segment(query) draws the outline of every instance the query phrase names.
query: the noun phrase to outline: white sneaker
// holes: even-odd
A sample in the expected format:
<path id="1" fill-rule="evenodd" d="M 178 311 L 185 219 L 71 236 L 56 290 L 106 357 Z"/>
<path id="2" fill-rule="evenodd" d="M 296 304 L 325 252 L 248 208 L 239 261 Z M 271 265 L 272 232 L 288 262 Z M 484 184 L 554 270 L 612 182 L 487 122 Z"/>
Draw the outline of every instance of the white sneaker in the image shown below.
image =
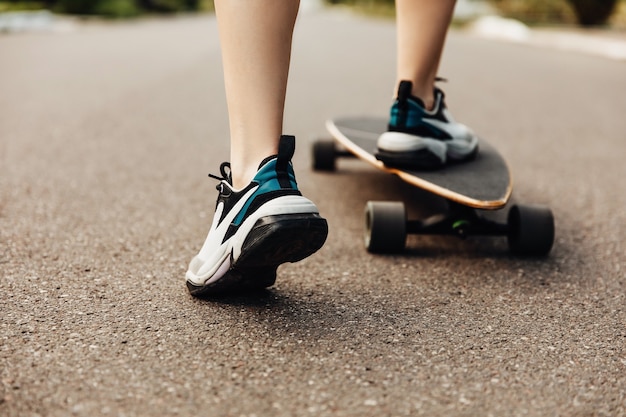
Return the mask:
<path id="1" fill-rule="evenodd" d="M 220 180 L 216 211 L 207 237 L 200 251 L 191 261 L 186 276 L 187 287 L 192 295 L 200 296 L 226 292 L 266 288 L 275 283 L 277 267 L 282 263 L 299 261 L 309 256 L 321 248 L 327 237 L 328 229 L 326 220 L 321 217 L 315 204 L 303 196 L 298 189 L 291 161 L 295 148 L 295 138 L 291 136 L 281 136 L 278 155 L 269 157 L 262 162 L 256 175 L 250 184 L 242 190 L 233 189 L 228 162 L 221 165 L 221 177 L 211 176 Z"/>
<path id="2" fill-rule="evenodd" d="M 377 158 L 387 165 L 392 166 L 413 169 L 430 169 L 442 167 L 447 163 L 469 160 L 476 156 L 478 149 L 478 139 L 471 129 L 464 125 L 456 122 L 452 117 L 445 105 L 444 94 L 440 89 L 435 88 L 435 104 L 433 110 L 429 111 L 425 109 L 423 102 L 418 98 L 411 95 L 412 85 L 411 81 L 402 81 L 399 86 L 397 99 L 392 106 L 388 131 L 380 136 L 377 143 L 378 149 Z"/>

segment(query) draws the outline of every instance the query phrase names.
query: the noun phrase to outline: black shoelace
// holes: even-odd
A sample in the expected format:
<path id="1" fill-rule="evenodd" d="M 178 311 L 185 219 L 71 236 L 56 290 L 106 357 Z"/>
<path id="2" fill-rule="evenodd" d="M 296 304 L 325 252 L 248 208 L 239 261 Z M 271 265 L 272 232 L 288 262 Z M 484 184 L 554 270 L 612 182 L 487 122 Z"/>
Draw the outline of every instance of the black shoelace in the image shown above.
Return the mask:
<path id="1" fill-rule="evenodd" d="M 208 176 L 221 182 L 215 187 L 218 191 L 222 192 L 223 188 L 222 183 L 224 181 L 232 185 L 231 167 L 229 162 L 223 162 L 220 166 L 220 171 L 221 177 L 210 173 L 209 172 Z"/>

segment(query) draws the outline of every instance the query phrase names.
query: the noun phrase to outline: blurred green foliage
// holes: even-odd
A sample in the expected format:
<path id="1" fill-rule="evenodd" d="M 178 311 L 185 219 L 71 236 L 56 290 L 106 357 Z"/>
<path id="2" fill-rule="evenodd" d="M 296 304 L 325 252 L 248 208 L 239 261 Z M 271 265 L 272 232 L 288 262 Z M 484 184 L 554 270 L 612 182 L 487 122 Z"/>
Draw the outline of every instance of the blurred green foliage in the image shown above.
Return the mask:
<path id="1" fill-rule="evenodd" d="M 94 11 L 94 14 L 100 15 L 105 17 L 118 18 L 134 17 L 140 14 L 140 10 L 133 0 L 110 0 L 106 1 L 98 1 L 97 6 Z"/>
<path id="2" fill-rule="evenodd" d="M 0 1 L 0 11 L 5 10 L 33 10 L 45 8 L 52 10 L 56 12 L 80 15 L 97 15 L 116 18 L 133 17 L 145 12 L 154 13 L 171 13 L 212 9 L 214 3 L 210 0 L 48 0 L 34 1 L 12 0 Z"/>
<path id="3" fill-rule="evenodd" d="M 571 24 L 576 23 L 576 17 L 570 5 L 567 0 L 491 0 L 491 2 L 503 16 L 520 20 L 528 24 Z"/>
<path id="4" fill-rule="evenodd" d="M 348 6 L 353 8 L 364 14 L 388 17 L 395 17 L 395 0 L 325 0 L 326 3 L 330 5 L 339 5 Z"/>
<path id="5" fill-rule="evenodd" d="M 622 7 L 626 0 L 488 0 L 503 16 L 517 19 L 530 24 L 550 24 L 559 23 L 570 24 L 577 23 L 584 26 L 601 25 L 606 23 L 617 8 L 619 2 Z M 213 0 L 41 0 L 37 1 L 29 0 L 0 0 L 0 11 L 15 10 L 32 10 L 45 8 L 62 13 L 85 15 L 101 15 L 111 17 L 131 17 L 145 12 L 158 13 L 170 13 L 188 11 L 213 10 Z M 394 0 L 325 0 L 327 4 L 353 6 L 366 13 L 392 16 L 394 12 Z"/>
<path id="6" fill-rule="evenodd" d="M 22 1 L 18 2 L 12 1 L 0 1 L 0 12 L 12 11 L 25 10 L 40 10 L 45 8 L 45 3 L 36 1 Z"/>
<path id="7" fill-rule="evenodd" d="M 567 0 L 572 6 L 578 19 L 579 24 L 586 26 L 600 25 L 606 23 L 615 10 L 617 4 L 617 0 Z"/>
<path id="8" fill-rule="evenodd" d="M 367 4 L 376 5 L 381 4 L 394 5 L 395 0 L 325 0 L 329 4 L 333 4 L 338 5 L 336 4 L 357 5 L 369 5 Z"/>
<path id="9" fill-rule="evenodd" d="M 615 10 L 618 0 L 490 0 L 504 16 L 518 19 L 531 24 L 560 23 L 570 24 L 575 23 L 585 26 L 603 25 L 607 22 Z"/>
<path id="10" fill-rule="evenodd" d="M 488 0 L 503 16 L 517 19 L 529 24 L 573 24 L 577 23 L 584 26 L 601 25 L 606 23 L 613 13 L 619 0 Z M 344 5 L 353 6 L 365 11 L 387 10 L 393 8 L 394 0 L 326 0 L 326 3 L 333 5 Z"/>

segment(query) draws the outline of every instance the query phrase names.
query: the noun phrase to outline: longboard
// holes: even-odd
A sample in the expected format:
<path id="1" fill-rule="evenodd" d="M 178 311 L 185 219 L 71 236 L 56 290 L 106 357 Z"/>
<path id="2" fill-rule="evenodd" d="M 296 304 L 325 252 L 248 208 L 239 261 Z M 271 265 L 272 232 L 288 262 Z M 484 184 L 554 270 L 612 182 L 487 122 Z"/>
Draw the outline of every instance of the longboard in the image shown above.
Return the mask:
<path id="1" fill-rule="evenodd" d="M 511 252 L 523 255 L 546 255 L 550 252 L 554 239 L 554 219 L 550 209 L 543 206 L 514 205 L 510 208 L 507 223 L 498 223 L 478 215 L 481 211 L 503 209 L 509 201 L 513 187 L 512 176 L 505 158 L 487 141 L 479 138 L 479 150 L 476 156 L 470 161 L 449 164 L 443 168 L 434 170 L 404 169 L 388 166 L 376 158 L 378 137 L 387 130 L 387 119 L 380 117 L 358 116 L 330 119 L 325 125 L 334 140 L 319 140 L 313 144 L 313 168 L 322 171 L 334 171 L 337 157 L 355 156 L 381 171 L 395 175 L 409 184 L 446 199 L 449 203 L 449 211 L 422 220 L 407 220 L 404 204 L 400 202 L 368 202 L 366 208 L 366 222 L 365 245 L 370 252 L 398 252 L 404 249 L 407 233 L 467 236 L 476 235 L 507 236 Z"/>
<path id="2" fill-rule="evenodd" d="M 479 140 L 479 152 L 472 161 L 452 164 L 442 169 L 432 170 L 410 170 L 388 167 L 376 158 L 376 143 L 379 136 L 386 131 L 387 120 L 382 118 L 366 117 L 347 117 L 329 120 L 326 125 L 327 129 L 335 139 L 351 153 L 375 167 L 390 174 L 394 174 L 410 184 L 455 202 L 475 208 L 484 209 L 499 209 L 505 206 L 511 196 L 513 184 L 511 175 L 507 163 L 494 147 L 484 140 Z"/>

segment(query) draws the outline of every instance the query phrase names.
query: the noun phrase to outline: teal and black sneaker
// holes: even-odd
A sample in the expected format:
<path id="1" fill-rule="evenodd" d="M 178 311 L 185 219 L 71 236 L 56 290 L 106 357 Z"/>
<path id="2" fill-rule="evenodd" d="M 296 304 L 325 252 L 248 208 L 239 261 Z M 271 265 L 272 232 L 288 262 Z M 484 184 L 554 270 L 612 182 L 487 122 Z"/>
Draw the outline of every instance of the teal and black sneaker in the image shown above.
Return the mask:
<path id="1" fill-rule="evenodd" d="M 186 276 L 187 287 L 192 295 L 203 296 L 220 293 L 264 288 L 275 284 L 277 266 L 283 263 L 299 261 L 311 255 L 322 247 L 327 237 L 328 229 L 326 220 L 321 217 L 315 204 L 303 196 L 298 189 L 291 160 L 295 150 L 295 138 L 291 136 L 281 136 L 278 154 L 267 158 L 260 164 L 257 174 L 249 185 L 241 190 L 233 189 L 229 163 L 223 163 L 220 168 L 221 177 L 211 176 L 219 180 L 217 206 L 209 233 L 200 251 L 191 261 Z"/>
<path id="2" fill-rule="evenodd" d="M 388 130 L 379 137 L 377 144 L 378 149 L 377 158 L 389 166 L 412 169 L 432 169 L 441 167 L 450 162 L 469 160 L 476 156 L 478 149 L 478 140 L 475 134 L 466 126 L 455 121 L 446 107 L 444 100 L 444 94 L 439 88 L 435 88 L 435 104 L 432 110 L 426 110 L 422 101 L 411 94 L 413 84 L 409 81 L 402 81 L 399 86 L 397 99 L 392 105 Z"/>

